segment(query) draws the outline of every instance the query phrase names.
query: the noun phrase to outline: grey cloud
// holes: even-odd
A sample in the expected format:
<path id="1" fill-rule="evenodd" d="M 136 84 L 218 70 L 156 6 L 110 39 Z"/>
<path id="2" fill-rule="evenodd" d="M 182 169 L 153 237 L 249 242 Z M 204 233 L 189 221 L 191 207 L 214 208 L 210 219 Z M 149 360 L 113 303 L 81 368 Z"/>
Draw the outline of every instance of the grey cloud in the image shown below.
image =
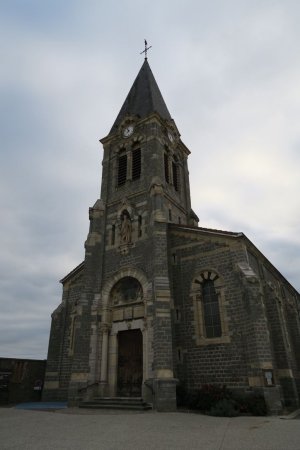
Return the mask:
<path id="1" fill-rule="evenodd" d="M 83 260 L 83 245 L 88 229 L 88 209 L 99 196 L 102 152 L 98 139 L 107 134 L 142 63 L 139 53 L 145 36 L 153 46 L 149 60 L 162 93 L 186 144 L 192 152 L 189 159 L 192 203 L 204 226 L 244 232 L 284 275 L 297 287 L 300 266 L 299 221 L 299 161 L 299 65 L 296 51 L 300 36 L 296 18 L 300 8 L 297 2 L 253 1 L 205 2 L 175 0 L 158 2 L 145 11 L 146 2 L 126 1 L 119 5 L 93 1 L 83 7 L 79 2 L 47 2 L 42 7 L 33 1 L 24 11 L 24 6 L 2 8 L 1 31 L 7 36 L 2 70 L 0 74 L 1 164 L 0 191 L 1 219 L 0 291 L 3 316 L 0 320 L 0 356 L 46 356 L 51 311 L 60 303 L 61 287 L 57 281 Z"/>

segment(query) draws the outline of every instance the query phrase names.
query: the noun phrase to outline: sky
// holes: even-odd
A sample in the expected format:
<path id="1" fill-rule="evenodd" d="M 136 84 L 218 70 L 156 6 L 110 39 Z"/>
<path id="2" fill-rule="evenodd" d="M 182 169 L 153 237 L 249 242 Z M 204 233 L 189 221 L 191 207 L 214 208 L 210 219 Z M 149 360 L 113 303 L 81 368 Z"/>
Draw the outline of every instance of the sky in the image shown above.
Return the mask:
<path id="1" fill-rule="evenodd" d="M 209 0 L 152 0 L 109 0 L 0 0 L 0 140 L 0 238 L 0 357 L 46 358 L 52 311 L 60 304 L 62 287 L 59 281 L 84 259 L 84 244 L 89 228 L 88 209 L 100 196 L 102 149 L 99 140 L 107 135 L 143 62 L 144 37 L 151 46 L 148 60 L 169 110 L 181 134 L 181 139 L 190 150 L 189 163 L 192 207 L 200 219 L 200 226 L 244 233 L 288 280 L 296 289 L 300 290 L 300 175 L 300 57 L 300 3 L 296 0 Z"/>

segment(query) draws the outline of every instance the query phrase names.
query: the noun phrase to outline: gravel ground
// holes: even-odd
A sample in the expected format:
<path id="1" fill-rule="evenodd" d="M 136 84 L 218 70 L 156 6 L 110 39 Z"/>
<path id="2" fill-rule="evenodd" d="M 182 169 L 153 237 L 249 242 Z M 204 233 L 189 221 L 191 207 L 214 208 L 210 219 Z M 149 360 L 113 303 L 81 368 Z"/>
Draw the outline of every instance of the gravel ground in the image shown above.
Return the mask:
<path id="1" fill-rule="evenodd" d="M 190 413 L 125 412 L 101 410 L 86 410 L 73 408 L 57 411 L 40 411 L 18 410 L 14 408 L 1 408 L 0 413 L 0 450 L 7 450 L 72 450 L 92 450 L 96 449 L 115 450 L 120 449 L 124 450 L 131 449 L 141 450 L 184 449 L 222 450 L 300 450 L 300 428 L 298 420 L 283 420 L 278 417 L 253 417 L 219 418 Z"/>

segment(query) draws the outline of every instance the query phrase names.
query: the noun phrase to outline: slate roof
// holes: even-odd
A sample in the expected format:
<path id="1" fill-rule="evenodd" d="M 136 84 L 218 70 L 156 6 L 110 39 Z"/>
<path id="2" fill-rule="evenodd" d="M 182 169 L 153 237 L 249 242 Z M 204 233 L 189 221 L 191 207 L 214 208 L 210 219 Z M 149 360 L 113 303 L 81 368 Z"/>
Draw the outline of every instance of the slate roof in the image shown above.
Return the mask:
<path id="1" fill-rule="evenodd" d="M 122 107 L 109 133 L 113 133 L 127 115 L 136 115 L 143 119 L 155 111 L 164 119 L 171 120 L 171 116 L 160 91 L 147 60 L 146 58 L 130 90 Z"/>

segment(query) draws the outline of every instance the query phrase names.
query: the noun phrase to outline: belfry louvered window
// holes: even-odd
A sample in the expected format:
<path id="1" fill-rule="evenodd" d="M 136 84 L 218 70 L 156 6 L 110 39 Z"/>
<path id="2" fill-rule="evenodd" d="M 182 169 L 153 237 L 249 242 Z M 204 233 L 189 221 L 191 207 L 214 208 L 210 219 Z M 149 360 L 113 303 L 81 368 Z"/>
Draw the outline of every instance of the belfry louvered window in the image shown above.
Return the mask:
<path id="1" fill-rule="evenodd" d="M 127 177 L 127 155 L 125 154 L 120 154 L 118 160 L 118 175 L 117 182 L 118 186 L 125 184 Z"/>
<path id="2" fill-rule="evenodd" d="M 220 315 L 219 308 L 219 304 L 218 295 L 215 288 L 213 280 L 208 279 L 204 281 L 202 285 L 203 306 L 205 329 L 206 337 L 209 338 L 220 337 L 222 334 Z"/>
<path id="3" fill-rule="evenodd" d="M 174 160 L 172 163 L 173 180 L 173 184 L 176 191 L 180 190 L 179 189 L 178 171 L 178 166 L 176 162 Z"/>
<path id="4" fill-rule="evenodd" d="M 138 237 L 141 237 L 142 235 L 142 217 L 140 214 L 138 217 Z"/>
<path id="5" fill-rule="evenodd" d="M 136 180 L 140 178 L 141 174 L 141 149 L 139 148 L 132 151 L 132 180 Z"/>
<path id="6" fill-rule="evenodd" d="M 164 156 L 164 163 L 165 179 L 168 184 L 169 182 L 169 158 L 167 153 L 165 153 Z"/>
<path id="7" fill-rule="evenodd" d="M 115 245 L 115 239 L 116 229 L 115 224 L 112 225 L 111 234 L 111 245 Z"/>

